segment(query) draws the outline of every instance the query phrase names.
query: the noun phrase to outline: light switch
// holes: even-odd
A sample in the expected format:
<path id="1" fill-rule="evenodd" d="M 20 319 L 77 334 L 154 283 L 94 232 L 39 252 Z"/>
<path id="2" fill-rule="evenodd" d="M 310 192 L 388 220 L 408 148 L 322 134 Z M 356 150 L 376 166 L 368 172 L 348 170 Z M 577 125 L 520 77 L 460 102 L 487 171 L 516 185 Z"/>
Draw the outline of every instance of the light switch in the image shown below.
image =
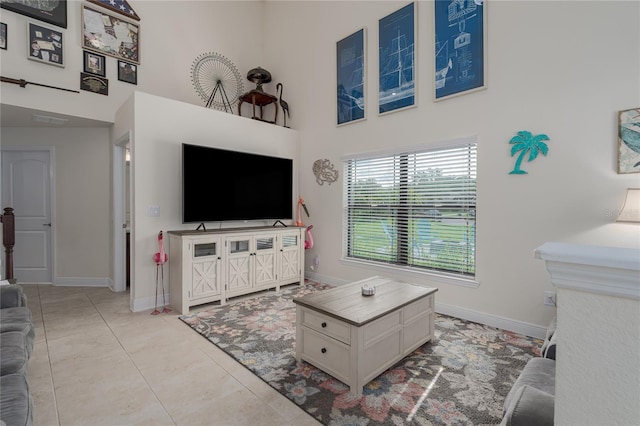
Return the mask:
<path id="1" fill-rule="evenodd" d="M 148 216 L 151 217 L 159 217 L 160 215 L 160 207 L 156 205 L 149 205 L 148 208 Z"/>

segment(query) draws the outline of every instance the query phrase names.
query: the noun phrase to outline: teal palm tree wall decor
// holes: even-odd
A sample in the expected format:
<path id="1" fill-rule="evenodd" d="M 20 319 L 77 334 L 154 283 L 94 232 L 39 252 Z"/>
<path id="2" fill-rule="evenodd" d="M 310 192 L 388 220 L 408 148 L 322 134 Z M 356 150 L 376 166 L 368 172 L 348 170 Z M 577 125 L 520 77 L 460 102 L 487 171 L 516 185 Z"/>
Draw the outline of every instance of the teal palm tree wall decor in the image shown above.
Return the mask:
<path id="1" fill-rule="evenodd" d="M 548 141 L 549 137 L 545 134 L 539 134 L 534 136 L 531 132 L 522 130 L 508 142 L 513 145 L 510 152 L 512 157 L 519 152 L 518 156 L 515 163 L 514 168 L 509 174 L 527 174 L 527 172 L 521 169 L 521 164 L 527 153 L 529 153 L 528 162 L 530 162 L 537 158 L 539 152 L 546 156 L 548 152 L 548 145 L 542 141 Z"/>

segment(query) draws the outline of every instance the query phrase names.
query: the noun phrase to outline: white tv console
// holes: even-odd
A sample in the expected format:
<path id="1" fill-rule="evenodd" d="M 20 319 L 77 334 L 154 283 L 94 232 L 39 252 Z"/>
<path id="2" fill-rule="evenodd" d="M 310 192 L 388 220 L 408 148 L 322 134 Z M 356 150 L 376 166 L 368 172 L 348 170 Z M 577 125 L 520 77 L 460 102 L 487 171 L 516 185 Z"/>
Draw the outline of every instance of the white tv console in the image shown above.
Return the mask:
<path id="1" fill-rule="evenodd" d="M 191 306 L 218 301 L 223 305 L 228 298 L 273 288 L 278 291 L 281 285 L 304 282 L 304 227 L 263 227 L 235 228 L 202 231 L 186 230 L 169 231 L 170 297 L 171 306 L 182 314 L 188 313 Z"/>

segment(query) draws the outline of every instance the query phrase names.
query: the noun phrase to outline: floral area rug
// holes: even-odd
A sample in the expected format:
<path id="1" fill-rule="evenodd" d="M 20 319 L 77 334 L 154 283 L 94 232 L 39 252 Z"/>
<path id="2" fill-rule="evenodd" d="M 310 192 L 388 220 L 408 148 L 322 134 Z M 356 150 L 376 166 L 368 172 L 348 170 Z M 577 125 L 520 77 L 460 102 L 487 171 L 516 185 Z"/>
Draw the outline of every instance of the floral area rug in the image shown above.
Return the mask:
<path id="1" fill-rule="evenodd" d="M 295 330 L 296 310 L 292 298 L 331 288 L 325 284 L 307 282 L 303 285 L 293 285 L 281 288 L 280 292 L 267 292 L 261 295 L 179 317 L 184 323 L 219 347 L 267 383 L 325 425 L 468 425 L 497 424 L 501 422 L 503 401 L 528 359 L 539 355 L 540 340 L 443 315 L 436 315 L 435 338 L 367 384 L 361 397 L 350 393 L 346 385 L 306 362 L 298 363 L 295 358 Z"/>

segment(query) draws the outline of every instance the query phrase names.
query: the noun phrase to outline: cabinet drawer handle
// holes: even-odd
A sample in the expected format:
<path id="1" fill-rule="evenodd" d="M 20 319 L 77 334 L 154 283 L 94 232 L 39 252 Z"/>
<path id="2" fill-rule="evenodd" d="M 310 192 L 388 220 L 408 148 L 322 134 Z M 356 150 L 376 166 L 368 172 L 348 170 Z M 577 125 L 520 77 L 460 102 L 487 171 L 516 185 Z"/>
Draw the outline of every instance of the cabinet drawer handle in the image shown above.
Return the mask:
<path id="1" fill-rule="evenodd" d="M 321 325 L 322 328 L 326 328 L 327 327 L 327 323 L 326 322 L 322 322 Z"/>
<path id="2" fill-rule="evenodd" d="M 323 354 L 327 352 L 327 349 L 323 347 L 322 349 L 321 347 L 321 351 Z"/>

